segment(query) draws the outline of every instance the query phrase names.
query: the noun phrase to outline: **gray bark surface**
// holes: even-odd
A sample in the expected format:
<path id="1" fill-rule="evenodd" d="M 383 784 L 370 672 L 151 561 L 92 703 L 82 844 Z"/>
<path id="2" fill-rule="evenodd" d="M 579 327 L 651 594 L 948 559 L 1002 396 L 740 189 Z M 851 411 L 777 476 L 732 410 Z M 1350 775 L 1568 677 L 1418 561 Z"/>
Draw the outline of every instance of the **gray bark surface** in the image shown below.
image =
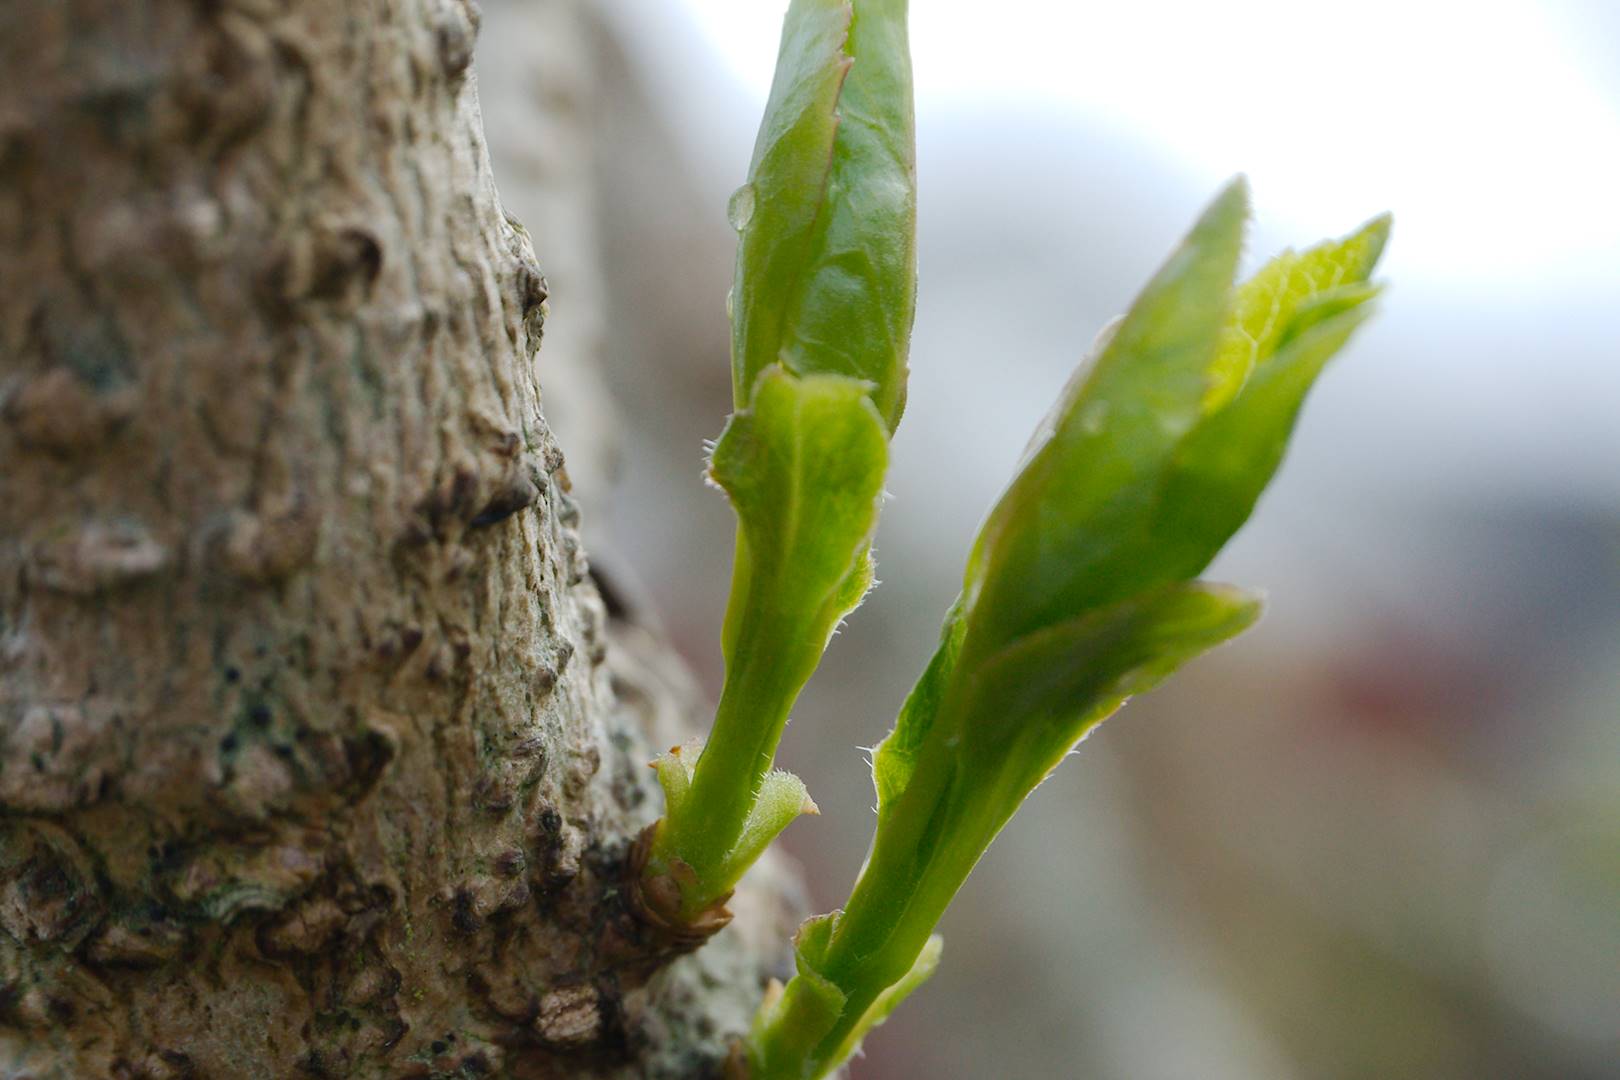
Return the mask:
<path id="1" fill-rule="evenodd" d="M 769 864 L 735 900 L 735 924 L 697 954 L 669 963 L 623 914 L 618 879 L 628 843 L 659 811 L 648 758 L 689 726 L 697 698 L 683 672 L 648 631 L 610 619 L 589 576 L 563 456 L 541 412 L 539 349 L 548 289 L 527 232 L 504 213 L 491 176 L 470 64 L 480 15 L 463 0 L 10 0 L 0 13 L 0 727 L 0 1074 L 8 1077 L 699 1076 L 714 1073 L 770 975 L 783 975 L 793 886 Z M 536 2 L 566 25 L 571 5 Z"/>

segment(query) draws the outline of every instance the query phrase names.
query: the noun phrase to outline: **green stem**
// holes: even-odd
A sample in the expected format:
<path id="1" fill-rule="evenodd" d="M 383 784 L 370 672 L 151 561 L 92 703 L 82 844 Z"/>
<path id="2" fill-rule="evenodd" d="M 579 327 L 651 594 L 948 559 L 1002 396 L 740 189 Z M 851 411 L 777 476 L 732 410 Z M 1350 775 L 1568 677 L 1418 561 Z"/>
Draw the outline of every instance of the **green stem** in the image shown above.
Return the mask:
<path id="1" fill-rule="evenodd" d="M 911 970 L 957 889 L 977 858 L 973 853 L 962 859 L 961 831 L 972 826 L 951 810 L 954 776 L 931 770 L 921 784 L 906 792 L 929 806 L 924 812 L 898 819 L 912 826 L 890 834 L 875 847 L 833 932 L 822 974 L 847 996 L 840 1019 L 816 1047 L 807 1075 L 820 1076 L 841 1063 L 835 1059 L 878 997 Z"/>
<path id="2" fill-rule="evenodd" d="M 783 627 L 789 620 L 780 613 L 768 590 L 753 580 L 740 530 L 732 586 L 732 607 L 726 618 L 727 666 L 725 680 L 712 731 L 697 762 L 681 813 L 670 820 L 667 840 L 660 843 L 655 855 L 680 858 L 695 872 L 696 891 L 682 899 L 688 911 L 696 912 L 726 893 L 734 884 L 725 860 L 738 843 L 767 773 L 770 769 L 791 708 L 816 665 L 824 645 L 808 627 Z"/>
<path id="3" fill-rule="evenodd" d="M 840 1064 L 843 1051 L 876 1000 L 913 968 L 950 902 L 1009 815 L 996 812 L 998 790 L 1019 780 L 1007 775 L 990 784 L 965 782 L 944 746 L 946 740 L 936 740 L 917 766 L 910 783 L 880 824 L 871 854 L 834 928 L 818 973 L 846 996 L 839 1018 L 804 1061 L 762 1073 L 753 1080 L 801 1080 L 805 1077 L 821 1077 Z"/>

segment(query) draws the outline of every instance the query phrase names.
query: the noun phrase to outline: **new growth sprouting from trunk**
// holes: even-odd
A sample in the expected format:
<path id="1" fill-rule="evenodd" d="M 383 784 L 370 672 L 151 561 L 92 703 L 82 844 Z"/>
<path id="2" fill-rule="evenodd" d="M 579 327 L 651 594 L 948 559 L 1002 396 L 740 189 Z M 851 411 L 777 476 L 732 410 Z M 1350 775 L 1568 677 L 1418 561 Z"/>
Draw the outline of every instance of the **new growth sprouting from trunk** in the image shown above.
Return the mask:
<path id="1" fill-rule="evenodd" d="M 871 851 L 845 909 L 806 922 L 796 938 L 796 976 L 769 993 L 731 1071 L 754 1080 L 815 1080 L 836 1069 L 940 961 L 936 923 L 982 853 L 1029 793 L 1098 722 L 1189 660 L 1243 631 L 1260 613 L 1256 596 L 1196 578 L 1246 519 L 1278 466 L 1307 392 L 1324 366 L 1368 316 L 1378 288 L 1368 282 L 1388 236 L 1386 217 L 1339 241 L 1278 257 L 1244 285 L 1234 285 L 1249 208 L 1246 182 L 1226 187 L 1123 317 L 1105 331 L 1033 439 L 1014 479 L 981 528 L 935 655 L 873 759 L 878 818 Z M 817 665 L 830 633 L 871 585 L 871 546 L 891 433 L 901 411 L 914 279 L 914 177 L 904 3 L 885 0 L 796 0 L 789 6 L 773 85 L 748 181 L 731 202 L 740 241 L 731 298 L 735 412 L 713 452 L 710 473 L 740 518 L 731 600 L 725 626 L 726 684 L 708 743 L 675 748 L 655 763 L 666 795 L 665 817 L 637 846 L 638 911 L 660 932 L 689 949 L 726 924 L 729 892 L 774 836 L 813 805 L 797 777 L 769 770 L 790 708 Z"/>
<path id="2" fill-rule="evenodd" d="M 647 842 L 641 894 L 652 921 L 695 942 L 726 923 L 726 899 L 742 875 L 781 829 L 815 806 L 796 776 L 770 768 L 790 711 L 841 620 L 857 606 L 872 583 L 872 548 L 891 432 L 901 419 L 915 291 L 915 160 L 905 0 L 794 0 L 786 17 L 776 72 L 746 184 L 731 198 L 730 216 L 739 238 L 735 278 L 729 298 L 735 412 L 713 450 L 708 476 L 726 493 L 739 520 L 731 594 L 722 635 L 727 675 L 708 742 L 674 749 L 656 763 L 666 795 L 665 816 Z"/>

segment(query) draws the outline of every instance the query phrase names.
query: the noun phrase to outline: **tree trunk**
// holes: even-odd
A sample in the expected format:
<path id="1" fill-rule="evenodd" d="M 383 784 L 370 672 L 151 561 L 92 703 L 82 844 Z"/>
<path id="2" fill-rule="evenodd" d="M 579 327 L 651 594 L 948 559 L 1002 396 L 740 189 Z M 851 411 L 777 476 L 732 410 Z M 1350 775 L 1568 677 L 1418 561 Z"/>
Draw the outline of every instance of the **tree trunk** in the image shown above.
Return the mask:
<path id="1" fill-rule="evenodd" d="M 504 214 L 492 182 L 469 65 L 480 15 L 468 0 L 4 0 L 0 15 L 0 695 L 0 1073 L 8 1077 L 697 1076 L 712 1073 L 785 955 L 792 887 L 771 867 L 736 899 L 737 922 L 700 952 L 672 963 L 621 909 L 617 886 L 627 844 L 657 813 L 649 748 L 677 740 L 694 702 L 689 682 L 649 633 L 609 618 L 588 574 L 563 457 L 542 415 L 535 366 L 547 289 L 526 231 Z"/>

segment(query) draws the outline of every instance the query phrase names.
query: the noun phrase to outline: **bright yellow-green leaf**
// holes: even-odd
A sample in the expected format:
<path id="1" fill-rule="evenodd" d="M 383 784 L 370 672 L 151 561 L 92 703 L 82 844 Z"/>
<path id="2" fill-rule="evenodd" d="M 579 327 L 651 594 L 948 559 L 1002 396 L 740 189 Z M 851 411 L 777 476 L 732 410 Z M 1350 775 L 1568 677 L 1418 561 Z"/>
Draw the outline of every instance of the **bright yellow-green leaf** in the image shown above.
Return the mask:
<path id="1" fill-rule="evenodd" d="M 1230 401 L 1255 367 L 1274 352 L 1300 308 L 1313 298 L 1341 286 L 1362 283 L 1369 278 L 1387 241 L 1392 221 L 1387 213 L 1369 222 L 1359 230 L 1339 240 L 1326 241 L 1303 252 L 1284 251 L 1237 289 L 1232 314 L 1222 334 L 1212 370 L 1212 385 L 1206 406 L 1211 412 Z"/>

